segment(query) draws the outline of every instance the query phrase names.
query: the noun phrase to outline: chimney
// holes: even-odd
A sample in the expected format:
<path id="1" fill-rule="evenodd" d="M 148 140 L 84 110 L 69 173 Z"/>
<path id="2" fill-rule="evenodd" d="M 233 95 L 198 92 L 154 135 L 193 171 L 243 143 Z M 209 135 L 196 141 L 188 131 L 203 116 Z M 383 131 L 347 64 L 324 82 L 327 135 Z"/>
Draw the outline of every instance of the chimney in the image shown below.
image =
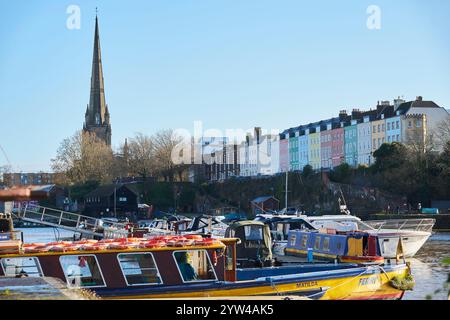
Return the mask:
<path id="1" fill-rule="evenodd" d="M 352 112 L 351 117 L 352 115 L 352 120 L 358 119 L 362 117 L 362 112 L 358 109 L 353 109 Z"/>
<path id="2" fill-rule="evenodd" d="M 254 129 L 256 141 L 257 144 L 260 144 L 261 132 L 261 128 L 259 127 L 255 127 Z"/>
<path id="3" fill-rule="evenodd" d="M 341 110 L 339 113 L 339 119 L 340 121 L 344 121 L 348 115 L 346 110 Z"/>
<path id="4" fill-rule="evenodd" d="M 416 99 L 416 101 L 423 101 L 423 97 L 421 96 L 417 96 Z"/>
<path id="5" fill-rule="evenodd" d="M 396 99 L 394 99 L 394 110 L 396 111 L 401 104 L 407 102 L 399 97 Z"/>

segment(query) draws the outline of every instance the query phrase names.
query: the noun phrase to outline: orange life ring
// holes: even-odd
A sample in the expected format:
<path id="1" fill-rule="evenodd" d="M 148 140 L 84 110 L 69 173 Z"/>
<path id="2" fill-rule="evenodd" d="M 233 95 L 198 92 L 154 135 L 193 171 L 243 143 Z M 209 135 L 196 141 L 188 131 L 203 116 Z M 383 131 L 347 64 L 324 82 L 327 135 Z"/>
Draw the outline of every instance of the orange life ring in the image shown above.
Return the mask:
<path id="1" fill-rule="evenodd" d="M 53 245 L 55 246 L 50 246 L 49 250 L 47 251 L 54 252 L 65 252 L 66 250 L 66 246 L 62 245 Z"/>
<path id="2" fill-rule="evenodd" d="M 204 238 L 200 235 L 194 234 L 191 234 L 183 236 L 188 239 L 197 240 L 201 240 Z"/>
<path id="3" fill-rule="evenodd" d="M 83 245 L 81 248 L 82 250 L 87 251 L 97 251 L 104 250 L 108 247 L 105 245 L 91 244 L 89 245 Z"/>
<path id="4" fill-rule="evenodd" d="M 107 244 L 117 242 L 117 239 L 103 239 L 97 242 L 100 244 L 100 243 L 104 244 Z"/>
<path id="5" fill-rule="evenodd" d="M 125 250 L 130 248 L 130 246 L 126 244 L 120 243 L 112 243 L 106 248 L 110 249 L 119 250 Z"/>
<path id="6" fill-rule="evenodd" d="M 179 247 L 190 246 L 194 243 L 194 240 L 188 239 L 180 239 L 182 240 L 177 240 L 175 246 Z"/>
<path id="7" fill-rule="evenodd" d="M 46 244 L 44 243 L 25 243 L 27 244 L 23 244 L 24 249 L 25 248 L 38 247 L 46 246 Z"/>

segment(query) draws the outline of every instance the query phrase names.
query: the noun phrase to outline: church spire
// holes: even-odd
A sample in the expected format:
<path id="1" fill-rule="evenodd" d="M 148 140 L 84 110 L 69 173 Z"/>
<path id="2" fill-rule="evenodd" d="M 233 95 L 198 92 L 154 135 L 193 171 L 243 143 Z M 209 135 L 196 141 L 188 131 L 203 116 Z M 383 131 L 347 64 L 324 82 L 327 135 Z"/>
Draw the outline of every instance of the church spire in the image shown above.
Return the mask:
<path id="1" fill-rule="evenodd" d="M 99 138 L 105 141 L 109 146 L 111 142 L 111 130 L 109 116 L 109 112 L 105 100 L 104 83 L 102 62 L 98 18 L 96 8 L 94 43 L 92 65 L 90 96 L 88 108 L 85 121 L 85 130 L 95 132 Z"/>
<path id="2" fill-rule="evenodd" d="M 105 103 L 104 84 L 103 73 L 100 42 L 98 21 L 98 17 L 96 15 L 95 24 L 94 49 L 93 50 L 92 73 L 91 78 L 90 107 L 90 111 L 92 118 L 90 119 L 91 123 L 98 125 L 103 124 L 105 120 L 106 102 Z"/>

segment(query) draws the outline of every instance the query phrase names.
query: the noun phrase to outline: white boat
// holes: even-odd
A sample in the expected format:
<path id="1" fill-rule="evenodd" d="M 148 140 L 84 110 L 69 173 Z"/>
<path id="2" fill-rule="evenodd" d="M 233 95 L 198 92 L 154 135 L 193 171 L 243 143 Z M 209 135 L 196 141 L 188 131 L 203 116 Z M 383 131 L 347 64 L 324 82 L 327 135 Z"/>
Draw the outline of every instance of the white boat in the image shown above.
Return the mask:
<path id="1" fill-rule="evenodd" d="M 148 237 L 159 235 L 172 235 L 179 234 L 177 235 L 190 234 L 208 234 L 212 237 L 223 238 L 228 225 L 222 221 L 226 217 L 222 216 L 217 216 L 202 215 L 189 219 L 176 220 L 169 222 L 165 220 L 155 220 L 148 226 L 148 232 L 143 236 Z"/>
<path id="2" fill-rule="evenodd" d="M 299 214 L 295 215 L 279 215 L 265 214 L 257 216 L 257 220 L 262 220 L 277 217 L 281 220 L 291 220 L 304 220 L 311 226 L 316 229 L 332 229 L 343 232 L 348 231 L 365 231 L 378 237 L 382 256 L 389 259 L 396 257 L 399 239 L 401 239 L 405 257 L 413 257 L 424 244 L 432 234 L 432 229 L 435 223 L 435 219 L 405 219 L 395 220 L 363 221 L 358 217 L 351 215 L 334 215 L 312 216 L 303 215 Z M 274 251 L 281 255 L 287 242 L 287 233 L 290 229 L 282 226 L 283 231 L 279 228 L 274 230 L 277 234 L 272 238 L 276 239 L 274 245 Z"/>
<path id="3" fill-rule="evenodd" d="M 405 219 L 391 220 L 369 221 L 363 221 L 358 217 L 350 215 L 331 215 L 327 216 L 320 216 L 316 217 L 310 216 L 306 216 L 306 221 L 310 222 L 315 228 L 319 229 L 330 228 L 339 231 L 351 231 L 356 230 L 365 231 L 378 237 L 382 256 L 386 258 L 395 258 L 397 250 L 399 239 L 401 239 L 405 257 L 413 257 L 430 237 L 432 233 L 432 229 L 435 223 L 435 219 Z"/>

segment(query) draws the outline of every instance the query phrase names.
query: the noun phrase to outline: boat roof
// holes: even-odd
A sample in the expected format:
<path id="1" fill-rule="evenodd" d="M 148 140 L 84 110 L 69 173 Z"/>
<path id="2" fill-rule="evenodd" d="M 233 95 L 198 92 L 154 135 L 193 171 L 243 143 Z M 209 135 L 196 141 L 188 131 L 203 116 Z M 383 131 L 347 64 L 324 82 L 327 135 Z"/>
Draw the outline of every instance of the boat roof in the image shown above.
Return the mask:
<path id="1" fill-rule="evenodd" d="M 309 221 L 316 220 L 348 220 L 361 221 L 361 219 L 355 216 L 349 215 L 324 215 L 322 216 L 305 216 L 307 220 L 311 220 Z"/>
<path id="2" fill-rule="evenodd" d="M 137 253 L 150 252 L 169 251 L 190 250 L 213 249 L 221 249 L 225 248 L 224 242 L 228 243 L 231 242 L 237 242 L 240 240 L 236 238 L 226 238 L 224 239 L 215 239 L 211 242 L 199 243 L 194 242 L 191 244 L 186 244 L 177 246 L 175 245 L 166 245 L 159 247 L 146 248 L 134 247 L 120 249 L 107 247 L 102 249 L 88 249 L 91 247 L 101 244 L 101 242 L 95 242 L 92 240 L 83 247 L 83 244 L 77 249 L 75 249 L 77 242 L 61 241 L 57 244 L 53 242 L 41 247 L 48 247 L 49 251 L 39 252 L 27 252 L 22 250 L 19 252 L 4 253 L 0 254 L 0 258 L 26 256 L 31 257 L 61 255 L 81 255 L 98 254 L 121 253 Z M 56 247 L 60 248 L 65 247 L 68 251 L 52 251 L 52 247 Z M 155 240 L 153 239 L 140 238 L 142 239 L 137 243 L 143 243 Z M 178 236 L 164 236 L 164 237 L 173 239 L 181 237 Z M 109 244 L 118 244 L 119 240 L 116 242 L 112 242 Z M 29 248 L 32 244 L 26 244 Z M 131 241 L 126 243 L 131 244 Z"/>
<path id="3" fill-rule="evenodd" d="M 241 220 L 243 221 L 238 221 L 234 222 L 228 226 L 233 229 L 244 226 L 252 225 L 265 226 L 265 223 L 261 222 L 262 221 L 250 220 Z"/>

